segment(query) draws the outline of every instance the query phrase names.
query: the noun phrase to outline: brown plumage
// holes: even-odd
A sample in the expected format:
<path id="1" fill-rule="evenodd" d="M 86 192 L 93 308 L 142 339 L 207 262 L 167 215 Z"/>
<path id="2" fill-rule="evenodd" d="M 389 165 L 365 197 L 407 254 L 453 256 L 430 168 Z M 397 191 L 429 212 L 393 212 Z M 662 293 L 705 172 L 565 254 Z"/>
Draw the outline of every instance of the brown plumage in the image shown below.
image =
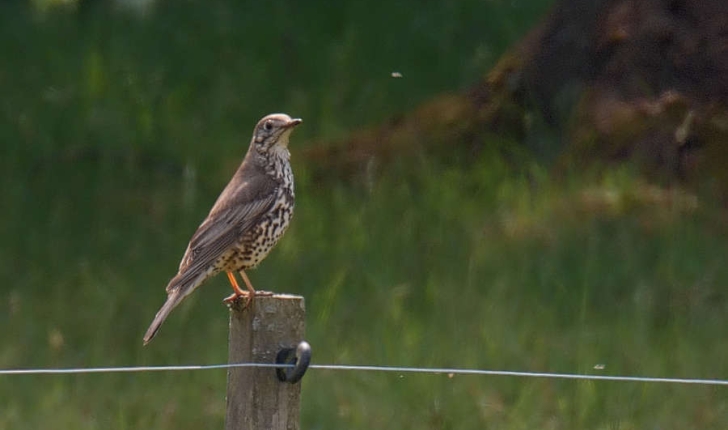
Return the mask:
<path id="1" fill-rule="evenodd" d="M 243 270 L 255 267 L 268 253 L 285 231 L 293 214 L 294 202 L 294 185 L 287 146 L 291 130 L 300 123 L 301 119 L 293 119 L 284 114 L 272 114 L 261 119 L 255 127 L 249 149 L 242 163 L 213 206 L 209 214 L 192 237 L 180 264 L 178 273 L 170 281 L 166 289 L 168 297 L 144 336 L 145 345 L 152 339 L 170 312 L 188 295 L 209 278 L 223 271 L 227 273 L 234 292 L 226 301 L 231 301 L 242 296 L 250 302 L 256 293 Z M 240 273 L 248 291 L 240 290 L 234 275 L 236 271 Z"/>

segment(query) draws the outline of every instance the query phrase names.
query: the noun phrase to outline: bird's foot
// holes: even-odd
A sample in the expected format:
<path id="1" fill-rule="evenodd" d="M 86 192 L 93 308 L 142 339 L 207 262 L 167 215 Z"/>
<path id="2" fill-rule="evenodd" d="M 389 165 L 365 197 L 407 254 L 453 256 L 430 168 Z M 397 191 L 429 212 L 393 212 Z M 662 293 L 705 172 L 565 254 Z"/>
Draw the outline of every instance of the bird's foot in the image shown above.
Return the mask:
<path id="1" fill-rule="evenodd" d="M 223 298 L 223 302 L 229 306 L 241 306 L 240 310 L 246 309 L 252 304 L 254 297 L 267 297 L 275 295 L 273 292 L 260 290 L 255 290 L 254 295 L 247 291 L 241 291 L 242 294 L 238 293 L 234 293 L 224 299 Z"/>
<path id="2" fill-rule="evenodd" d="M 248 308 L 251 304 L 253 300 L 254 295 L 246 291 L 242 291 L 243 294 L 234 293 L 222 300 L 229 306 L 232 306 L 242 301 L 242 306 L 241 310 Z"/>

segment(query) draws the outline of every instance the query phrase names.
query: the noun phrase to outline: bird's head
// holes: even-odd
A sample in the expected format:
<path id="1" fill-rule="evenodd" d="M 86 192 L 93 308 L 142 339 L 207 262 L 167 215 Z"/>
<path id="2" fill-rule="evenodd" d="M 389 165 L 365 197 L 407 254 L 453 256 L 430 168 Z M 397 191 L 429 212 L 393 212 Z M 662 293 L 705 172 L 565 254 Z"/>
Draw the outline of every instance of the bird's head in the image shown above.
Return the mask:
<path id="1" fill-rule="evenodd" d="M 302 123 L 301 119 L 291 117 L 285 114 L 270 114 L 261 119 L 256 126 L 253 135 L 253 143 L 260 152 L 265 152 L 275 147 L 286 149 L 288 145 L 290 135 L 293 129 L 298 125 Z"/>

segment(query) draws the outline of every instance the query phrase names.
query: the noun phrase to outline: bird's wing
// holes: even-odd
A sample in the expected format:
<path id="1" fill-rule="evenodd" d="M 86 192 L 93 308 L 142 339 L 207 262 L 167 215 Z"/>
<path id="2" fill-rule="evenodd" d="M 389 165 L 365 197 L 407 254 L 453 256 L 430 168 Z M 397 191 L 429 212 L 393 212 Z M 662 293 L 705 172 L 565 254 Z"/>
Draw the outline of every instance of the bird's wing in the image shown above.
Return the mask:
<path id="1" fill-rule="evenodd" d="M 264 195 L 257 195 L 250 199 L 245 198 L 247 194 L 242 188 L 236 195 L 240 198 L 229 202 L 223 206 L 216 204 L 210 214 L 195 232 L 181 261 L 179 271 L 182 275 L 188 273 L 192 275 L 198 274 L 201 270 L 205 270 L 238 240 L 240 236 L 253 226 L 254 221 L 271 208 L 275 201 L 275 192 L 271 192 Z"/>

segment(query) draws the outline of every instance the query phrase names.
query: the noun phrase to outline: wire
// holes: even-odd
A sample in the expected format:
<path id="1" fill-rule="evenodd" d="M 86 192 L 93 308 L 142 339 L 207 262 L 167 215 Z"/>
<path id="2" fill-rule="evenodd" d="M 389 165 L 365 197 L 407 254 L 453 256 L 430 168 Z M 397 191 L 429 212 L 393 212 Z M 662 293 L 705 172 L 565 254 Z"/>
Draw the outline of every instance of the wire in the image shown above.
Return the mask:
<path id="1" fill-rule="evenodd" d="M 140 372 L 167 371 L 180 371 L 207 370 L 249 367 L 264 368 L 280 368 L 293 367 L 293 365 L 268 363 L 235 363 L 231 364 L 203 365 L 152 366 L 118 367 L 78 368 L 60 368 L 26 369 L 0 369 L 0 375 L 21 375 L 44 374 L 73 374 L 96 373 L 117 373 Z"/>
<path id="2" fill-rule="evenodd" d="M 453 375 L 457 374 L 472 375 L 506 376 L 521 377 L 590 380 L 622 381 L 633 382 L 651 382 L 687 384 L 720 385 L 728 385 L 728 380 L 671 378 L 628 376 L 619 376 L 579 374 L 537 372 L 472 369 L 440 368 L 421 368 L 378 366 L 323 365 L 311 365 L 309 368 L 339 370 L 354 370 L 423 373 L 444 374 Z"/>
<path id="3" fill-rule="evenodd" d="M 689 384 L 708 385 L 728 385 L 728 380 L 708 379 L 698 379 L 628 376 L 621 376 L 536 372 L 451 368 L 428 368 L 385 366 L 318 364 L 311 364 L 309 369 L 344 371 L 369 371 L 403 373 L 448 374 L 448 376 L 455 375 L 479 375 L 542 378 L 582 380 L 590 380 L 657 383 Z M 294 365 L 266 363 L 233 363 L 229 364 L 203 365 L 157 366 L 121 367 L 75 368 L 6 369 L 0 369 L 0 375 L 26 375 L 59 374 L 110 373 L 164 371 L 184 371 L 226 369 L 235 368 L 290 368 Z"/>

